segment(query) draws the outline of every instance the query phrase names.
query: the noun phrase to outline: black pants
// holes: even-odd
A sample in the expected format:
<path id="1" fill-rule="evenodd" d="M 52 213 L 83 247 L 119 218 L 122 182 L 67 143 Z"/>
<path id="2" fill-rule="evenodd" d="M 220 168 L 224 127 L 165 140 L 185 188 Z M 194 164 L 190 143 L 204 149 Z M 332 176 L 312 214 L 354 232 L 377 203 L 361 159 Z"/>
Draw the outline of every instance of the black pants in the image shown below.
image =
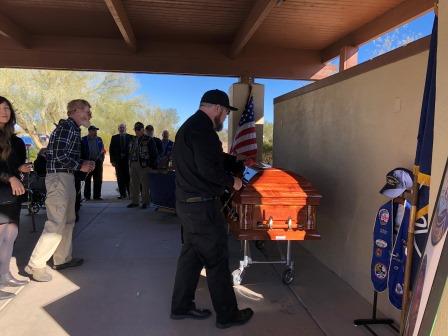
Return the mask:
<path id="1" fill-rule="evenodd" d="M 103 162 L 102 160 L 98 160 L 96 161 L 95 162 L 95 169 L 90 173 L 86 176 L 84 188 L 84 196 L 87 200 L 91 198 L 91 181 L 93 176 L 93 198 L 96 199 L 101 197 L 101 191 L 103 175 Z"/>
<path id="2" fill-rule="evenodd" d="M 184 243 L 178 261 L 172 300 L 172 305 L 171 309 L 173 313 L 181 314 L 195 307 L 195 294 L 201 270 L 205 266 L 207 273 L 207 281 L 214 309 L 218 319 L 225 319 L 238 309 L 228 263 L 228 246 L 226 225 L 225 220 L 220 210 L 221 204 L 218 200 L 200 203 L 176 203 L 176 211 L 182 222 Z"/>
<path id="3" fill-rule="evenodd" d="M 121 197 L 125 197 L 130 194 L 129 193 L 130 174 L 129 173 L 129 163 L 128 159 L 120 159 L 115 165 L 115 169 L 117 178 L 117 182 L 119 190 L 120 195 Z"/>

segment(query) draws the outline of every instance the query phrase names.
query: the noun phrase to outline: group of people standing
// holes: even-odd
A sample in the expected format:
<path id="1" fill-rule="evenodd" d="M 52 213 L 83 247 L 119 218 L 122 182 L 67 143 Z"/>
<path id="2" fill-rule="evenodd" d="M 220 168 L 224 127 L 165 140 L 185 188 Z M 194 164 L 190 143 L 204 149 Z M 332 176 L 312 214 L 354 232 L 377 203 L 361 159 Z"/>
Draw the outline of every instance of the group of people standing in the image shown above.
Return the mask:
<path id="1" fill-rule="evenodd" d="M 170 164 L 171 156 L 174 146 L 174 142 L 169 139 L 169 132 L 164 129 L 161 140 L 154 136 L 154 127 L 151 125 L 144 126 L 142 122 L 135 122 L 134 127 L 135 136 L 126 133 L 126 125 L 121 123 L 118 127 L 119 134 L 112 136 L 109 150 L 111 163 L 115 168 L 119 192 L 120 194 L 119 199 L 125 199 L 129 197 L 131 201 L 127 208 L 139 207 L 145 208 L 149 205 L 150 199 L 148 177 L 150 172 L 156 169 L 167 169 Z M 140 203 L 140 193 L 141 195 L 141 206 Z"/>
<path id="2" fill-rule="evenodd" d="M 171 318 L 175 320 L 182 319 L 206 319 L 212 315 L 211 310 L 196 308 L 195 293 L 202 268 L 206 268 L 208 285 L 216 317 L 216 326 L 221 329 L 244 324 L 252 318 L 254 312 L 249 308 L 239 310 L 233 287 L 229 268 L 226 221 L 221 211 L 220 197 L 226 188 L 238 190 L 242 187 L 242 180 L 225 169 L 222 145 L 216 132 L 222 130 L 224 121 L 229 113 L 237 109 L 229 105 L 229 98 L 225 92 L 218 90 L 206 91 L 201 99 L 199 109 L 181 127 L 176 136 L 176 147 L 169 140 L 169 135 L 165 130 L 163 140 L 158 141 L 153 135 L 154 129 L 139 122 L 134 125 L 135 137 L 128 136 L 124 123 L 118 127 L 119 134 L 112 138 L 110 149 L 111 161 L 116 169 L 121 199 L 130 195 L 131 201 L 129 208 L 139 206 L 139 193 L 142 192 L 141 207 L 146 207 L 149 202 L 147 180 L 149 171 L 167 163 L 166 154 L 172 151 L 176 172 L 176 210 L 183 228 L 183 245 L 178 261 L 171 304 Z M 51 267 L 56 270 L 80 266 L 84 259 L 72 257 L 72 235 L 76 217 L 75 212 L 76 185 L 75 173 L 93 174 L 101 160 L 102 151 L 92 150 L 92 146 L 100 144 L 100 140 L 94 140 L 97 129 L 91 128 L 90 121 L 92 116 L 89 103 L 81 98 L 68 102 L 67 111 L 68 118 L 61 120 L 51 135 L 46 154 L 46 174 L 45 183 L 47 191 L 46 206 L 48 220 L 24 270 L 34 281 L 49 282 L 52 278 L 46 267 L 52 257 Z M 26 193 L 19 178 L 21 173 L 30 172 L 30 166 L 25 164 L 24 143 L 14 135 L 15 115 L 11 104 L 6 98 L 0 97 L 0 182 L 3 189 L 16 196 Z M 17 235 L 20 213 L 20 201 L 11 205 L 0 203 L 0 288 L 25 285 L 28 281 L 14 278 L 9 271 L 13 243 Z M 89 138 L 81 140 L 80 125 L 89 128 Z M 10 298 L 15 294 L 0 291 L 0 299 Z M 85 159 L 80 158 L 84 147 L 90 155 Z"/>

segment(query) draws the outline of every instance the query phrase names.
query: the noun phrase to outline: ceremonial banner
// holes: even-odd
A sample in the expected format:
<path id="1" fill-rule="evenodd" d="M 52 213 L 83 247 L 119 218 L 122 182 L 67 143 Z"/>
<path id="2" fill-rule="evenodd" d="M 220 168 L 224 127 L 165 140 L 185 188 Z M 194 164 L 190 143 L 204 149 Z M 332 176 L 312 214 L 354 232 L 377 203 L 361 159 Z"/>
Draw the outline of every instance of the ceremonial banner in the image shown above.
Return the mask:
<path id="1" fill-rule="evenodd" d="M 374 227 L 373 242 L 373 249 L 371 265 L 371 278 L 375 291 L 381 292 L 388 288 L 389 292 L 389 301 L 398 309 L 402 310 L 402 303 L 406 257 L 405 253 L 410 214 L 410 204 L 405 201 L 403 205 L 396 203 L 392 200 L 379 207 Z M 400 206 L 402 215 L 400 219 L 397 218 L 400 211 Z"/>
<path id="2" fill-rule="evenodd" d="M 414 251 L 413 257 L 412 278 L 414 280 L 419 266 L 428 236 L 428 215 L 429 193 L 432 158 L 434 123 L 435 97 L 436 93 L 436 66 L 438 19 L 436 15 L 434 20 L 429 53 L 425 86 L 422 104 L 419 128 L 414 173 L 417 178 L 418 184 L 418 191 L 417 208 L 415 228 Z"/>
<path id="3" fill-rule="evenodd" d="M 448 183 L 447 166 L 446 164 L 444 175 L 437 199 L 431 222 L 431 227 L 427 244 L 413 289 L 411 302 L 406 321 L 405 336 L 411 336 L 422 335 L 419 332 L 422 320 L 430 294 L 433 290 L 441 290 L 432 286 L 439 267 L 439 263 L 443 251 L 447 252 L 446 242 L 448 223 Z M 439 275 L 446 281 L 446 266 L 444 274 Z"/>

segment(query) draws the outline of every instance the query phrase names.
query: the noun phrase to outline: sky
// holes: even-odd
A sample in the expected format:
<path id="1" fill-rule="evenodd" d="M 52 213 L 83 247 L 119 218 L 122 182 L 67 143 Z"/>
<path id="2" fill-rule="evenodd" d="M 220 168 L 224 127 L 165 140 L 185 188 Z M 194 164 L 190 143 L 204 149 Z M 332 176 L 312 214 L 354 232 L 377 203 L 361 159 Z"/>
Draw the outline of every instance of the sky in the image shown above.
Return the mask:
<path id="1" fill-rule="evenodd" d="M 174 75 L 136 74 L 135 77 L 139 84 L 139 88 L 137 94 L 145 96 L 151 105 L 157 105 L 163 108 L 173 108 L 177 110 L 180 119 L 179 125 L 197 110 L 200 99 L 204 92 L 211 89 L 220 89 L 227 92 L 232 84 L 237 83 L 239 78 L 221 77 Z M 359 63 L 365 62 L 383 52 L 388 43 L 392 41 L 392 47 L 396 47 L 403 42 L 406 37 L 417 39 L 431 34 L 434 14 L 431 12 L 387 34 L 360 47 L 358 57 Z M 265 117 L 265 121 L 273 122 L 273 99 L 281 95 L 306 85 L 311 82 L 292 80 L 283 80 L 261 79 L 255 78 L 256 83 L 264 84 L 265 88 L 265 104 L 264 109 Z"/>

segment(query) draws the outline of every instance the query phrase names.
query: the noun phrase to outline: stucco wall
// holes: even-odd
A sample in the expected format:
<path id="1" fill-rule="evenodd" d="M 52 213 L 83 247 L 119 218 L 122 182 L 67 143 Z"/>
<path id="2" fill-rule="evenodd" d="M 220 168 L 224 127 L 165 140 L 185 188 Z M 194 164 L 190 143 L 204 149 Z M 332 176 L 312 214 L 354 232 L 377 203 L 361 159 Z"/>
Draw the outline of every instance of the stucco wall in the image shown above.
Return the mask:
<path id="1" fill-rule="evenodd" d="M 372 301 L 372 286 L 370 280 L 370 266 L 372 246 L 372 231 L 374 219 L 379 206 L 387 200 L 377 192 L 385 184 L 385 174 L 394 167 L 402 166 L 412 168 L 415 152 L 417 131 L 428 55 L 426 51 L 308 93 L 275 104 L 274 121 L 274 165 L 297 172 L 312 182 L 323 195 L 322 203 L 318 212 L 318 226 L 323 238 L 319 241 L 304 242 L 304 246 L 366 298 Z M 386 294 L 381 294 L 378 309 L 399 321 L 399 312 L 388 303 Z M 360 318 L 369 316 L 353 316 Z"/>

